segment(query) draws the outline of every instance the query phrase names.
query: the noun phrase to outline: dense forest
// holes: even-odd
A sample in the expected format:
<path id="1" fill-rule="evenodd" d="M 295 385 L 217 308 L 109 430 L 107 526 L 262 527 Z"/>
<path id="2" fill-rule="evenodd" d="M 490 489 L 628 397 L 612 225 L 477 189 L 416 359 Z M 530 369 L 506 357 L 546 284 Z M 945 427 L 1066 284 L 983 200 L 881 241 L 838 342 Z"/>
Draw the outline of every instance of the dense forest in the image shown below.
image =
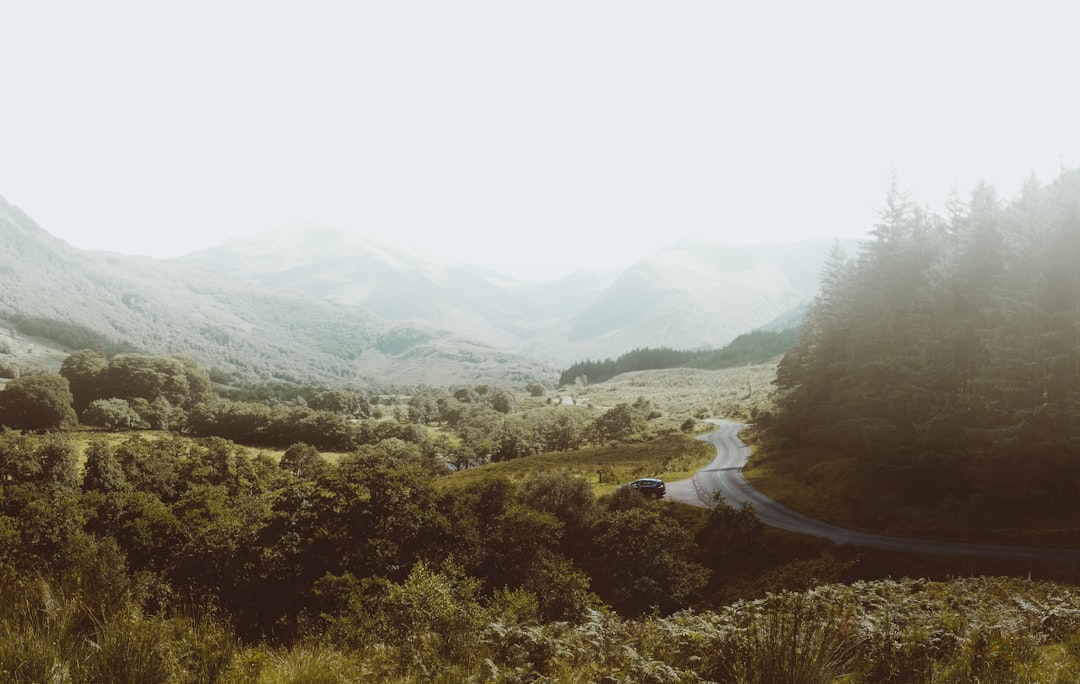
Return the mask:
<path id="1" fill-rule="evenodd" d="M 603 382 L 623 373 L 646 370 L 659 370 L 685 367 L 712 370 L 755 364 L 771 361 L 782 355 L 794 342 L 796 330 L 793 328 L 779 332 L 758 330 L 740 335 L 722 349 L 714 349 L 693 351 L 664 348 L 651 348 L 635 349 L 616 358 L 599 361 L 586 360 L 578 362 L 561 372 L 558 383 L 562 386 L 569 385 L 579 380 L 591 383 Z"/>
<path id="2" fill-rule="evenodd" d="M 1080 491 L 1080 207 L 1080 171 L 1073 170 L 1044 185 L 1032 176 L 1013 200 L 1003 201 L 991 186 L 979 185 L 968 203 L 950 202 L 946 217 L 929 214 L 893 187 L 871 237 L 853 259 L 835 250 L 822 276 L 820 296 L 802 323 L 798 338 L 778 367 L 776 410 L 759 416 L 776 460 L 808 471 L 825 460 L 833 461 L 832 472 L 850 472 L 843 495 L 860 507 L 866 519 L 886 518 L 905 504 L 934 509 L 967 525 L 1018 523 L 1027 513 L 1055 516 L 1063 526 L 1076 526 Z"/>

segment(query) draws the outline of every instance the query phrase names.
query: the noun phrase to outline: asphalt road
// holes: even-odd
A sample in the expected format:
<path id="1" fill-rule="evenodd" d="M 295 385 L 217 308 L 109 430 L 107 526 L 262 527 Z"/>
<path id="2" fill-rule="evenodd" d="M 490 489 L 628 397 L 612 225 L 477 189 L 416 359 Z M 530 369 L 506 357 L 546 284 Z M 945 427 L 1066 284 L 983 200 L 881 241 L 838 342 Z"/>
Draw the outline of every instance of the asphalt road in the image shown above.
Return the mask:
<path id="1" fill-rule="evenodd" d="M 713 444 L 717 449 L 717 456 L 710 464 L 696 473 L 692 479 L 668 484 L 668 498 L 697 506 L 714 507 L 717 495 L 732 506 L 738 507 L 749 501 L 764 524 L 791 531 L 827 539 L 839 544 L 848 544 L 903 552 L 1067 562 L 1080 561 L 1080 549 L 1045 548 L 945 542 L 933 540 L 887 536 L 842 528 L 804 515 L 782 505 L 758 492 L 741 474 L 750 454 L 750 448 L 737 437 L 744 424 L 729 421 L 709 420 L 719 429 L 698 438 Z"/>

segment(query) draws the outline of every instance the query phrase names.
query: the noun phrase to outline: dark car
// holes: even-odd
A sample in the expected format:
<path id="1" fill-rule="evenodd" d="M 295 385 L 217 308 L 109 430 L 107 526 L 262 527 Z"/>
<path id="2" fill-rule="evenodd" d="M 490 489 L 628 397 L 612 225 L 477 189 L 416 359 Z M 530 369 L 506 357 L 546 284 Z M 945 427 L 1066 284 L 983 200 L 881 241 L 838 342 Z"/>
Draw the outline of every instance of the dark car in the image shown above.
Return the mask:
<path id="1" fill-rule="evenodd" d="M 666 493 L 666 486 L 663 480 L 655 478 L 642 478 L 631 482 L 624 486 L 635 490 L 646 496 L 656 499 L 662 498 Z"/>

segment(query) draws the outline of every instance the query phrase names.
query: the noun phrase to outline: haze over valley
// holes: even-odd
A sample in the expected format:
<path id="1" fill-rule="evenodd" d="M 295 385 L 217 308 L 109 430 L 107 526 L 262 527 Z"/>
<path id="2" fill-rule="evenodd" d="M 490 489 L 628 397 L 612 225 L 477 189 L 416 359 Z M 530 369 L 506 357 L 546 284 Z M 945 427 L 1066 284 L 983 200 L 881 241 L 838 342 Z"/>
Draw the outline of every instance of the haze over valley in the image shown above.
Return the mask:
<path id="1" fill-rule="evenodd" d="M 834 241 L 825 238 L 799 244 L 752 247 L 682 243 L 645 257 L 624 270 L 586 269 L 551 281 L 521 280 L 465 264 L 442 261 L 413 249 L 352 238 L 336 230 L 292 230 L 239 239 L 171 261 L 75 249 L 52 236 L 12 204 L 0 204 L 4 293 L 2 317 L 10 341 L 7 364 L 57 368 L 63 355 L 80 347 L 159 354 L 186 353 L 225 377 L 315 381 L 344 384 L 551 380 L 558 369 L 585 358 L 612 358 L 636 348 L 717 349 L 739 335 L 794 314 L 782 327 L 790 327 L 816 290 L 818 271 Z"/>
<path id="2" fill-rule="evenodd" d="M 822 684 L 1080 682 L 1080 100 L 1074 81 L 1080 6 L 1060 0 L 999 2 L 564 2 L 141 2 L 2 2 L 0 158 L 0 682 L 15 684 L 501 683 Z"/>

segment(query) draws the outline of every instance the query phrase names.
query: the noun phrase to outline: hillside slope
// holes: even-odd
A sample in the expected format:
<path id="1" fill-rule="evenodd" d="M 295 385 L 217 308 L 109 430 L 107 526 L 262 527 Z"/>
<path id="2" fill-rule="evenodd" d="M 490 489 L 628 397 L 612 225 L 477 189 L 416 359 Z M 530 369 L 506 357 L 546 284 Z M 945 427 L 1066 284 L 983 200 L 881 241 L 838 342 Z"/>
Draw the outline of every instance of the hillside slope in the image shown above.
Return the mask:
<path id="1" fill-rule="evenodd" d="M 544 362 L 564 366 L 583 358 L 616 356 L 636 347 L 653 346 L 694 349 L 722 347 L 734 337 L 779 319 L 815 295 L 820 267 L 834 240 L 825 238 L 790 245 L 748 246 L 684 243 L 671 246 L 619 273 L 603 270 L 584 270 L 550 282 L 526 282 L 466 265 L 448 263 L 412 250 L 386 245 L 324 229 L 296 229 L 230 240 L 225 244 L 184 257 L 179 262 L 213 269 L 262 287 L 274 287 L 360 307 L 389 320 L 427 325 Z"/>
<path id="2" fill-rule="evenodd" d="M 0 198 L 0 327 L 7 339 L 5 361 L 27 367 L 56 367 L 65 355 L 76 348 L 91 347 L 107 352 L 184 353 L 213 369 L 218 377 L 244 380 L 273 379 L 293 382 L 342 384 L 385 383 L 499 382 L 547 377 L 552 371 L 534 362 L 418 325 L 389 323 L 363 310 L 295 292 L 273 291 L 246 285 L 231 277 L 193 265 L 116 254 L 77 250 L 48 233 L 17 208 Z"/>

